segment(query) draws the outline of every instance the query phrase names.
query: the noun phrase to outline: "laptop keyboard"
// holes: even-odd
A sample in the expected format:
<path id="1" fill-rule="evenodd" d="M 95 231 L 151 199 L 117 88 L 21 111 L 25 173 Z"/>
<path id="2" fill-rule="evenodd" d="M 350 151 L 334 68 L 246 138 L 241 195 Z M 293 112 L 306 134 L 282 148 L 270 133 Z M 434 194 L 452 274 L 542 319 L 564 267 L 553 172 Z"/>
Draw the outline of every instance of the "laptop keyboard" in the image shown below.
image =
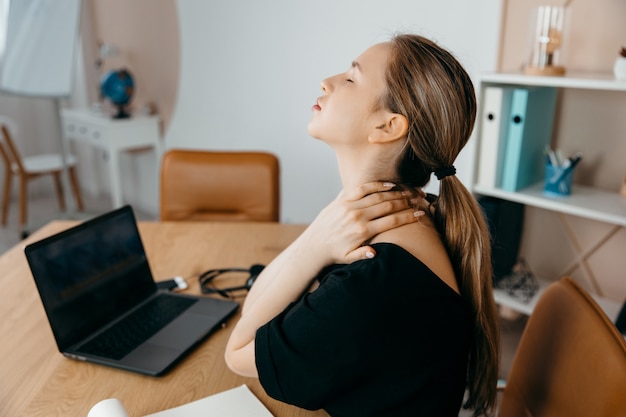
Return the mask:
<path id="1" fill-rule="evenodd" d="M 131 314 L 79 348 L 78 352 L 120 360 L 138 346 L 155 334 L 166 325 L 172 321 L 198 300 L 187 298 L 162 295 L 154 298 Z"/>

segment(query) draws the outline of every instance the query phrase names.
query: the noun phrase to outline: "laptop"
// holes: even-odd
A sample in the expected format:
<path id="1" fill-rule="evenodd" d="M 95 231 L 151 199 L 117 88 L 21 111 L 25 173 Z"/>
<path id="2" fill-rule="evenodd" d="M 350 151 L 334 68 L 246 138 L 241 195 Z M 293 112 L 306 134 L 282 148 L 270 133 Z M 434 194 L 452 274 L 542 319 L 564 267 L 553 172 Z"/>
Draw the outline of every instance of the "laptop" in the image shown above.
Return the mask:
<path id="1" fill-rule="evenodd" d="M 171 369 L 173 365 L 234 314 L 239 305 L 234 301 L 171 292 L 158 289 L 151 272 L 131 205 L 120 208 L 86 221 L 72 228 L 26 246 L 25 254 L 60 352 L 68 358 L 96 363 L 154 376 L 162 375 Z"/>

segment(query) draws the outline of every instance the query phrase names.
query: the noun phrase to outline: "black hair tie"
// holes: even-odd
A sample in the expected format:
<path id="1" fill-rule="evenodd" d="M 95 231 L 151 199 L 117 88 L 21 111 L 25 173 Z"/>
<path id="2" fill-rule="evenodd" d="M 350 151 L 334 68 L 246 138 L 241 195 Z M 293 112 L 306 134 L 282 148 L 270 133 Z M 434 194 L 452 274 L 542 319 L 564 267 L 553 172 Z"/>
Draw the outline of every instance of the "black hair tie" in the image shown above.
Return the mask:
<path id="1" fill-rule="evenodd" d="M 456 170 L 454 166 L 448 166 L 450 167 L 445 167 L 436 169 L 433 171 L 438 180 L 440 180 L 448 176 L 454 175 L 456 174 Z"/>

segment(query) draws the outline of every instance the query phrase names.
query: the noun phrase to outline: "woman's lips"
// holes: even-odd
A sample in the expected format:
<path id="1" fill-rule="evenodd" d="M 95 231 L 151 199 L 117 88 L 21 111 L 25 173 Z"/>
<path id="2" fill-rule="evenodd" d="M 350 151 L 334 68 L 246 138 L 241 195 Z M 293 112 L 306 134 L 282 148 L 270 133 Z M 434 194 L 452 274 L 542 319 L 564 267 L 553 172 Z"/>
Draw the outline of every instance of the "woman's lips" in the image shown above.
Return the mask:
<path id="1" fill-rule="evenodd" d="M 312 106 L 312 110 L 315 111 L 319 111 L 321 110 L 321 106 L 319 105 L 319 101 L 318 101 Z"/>

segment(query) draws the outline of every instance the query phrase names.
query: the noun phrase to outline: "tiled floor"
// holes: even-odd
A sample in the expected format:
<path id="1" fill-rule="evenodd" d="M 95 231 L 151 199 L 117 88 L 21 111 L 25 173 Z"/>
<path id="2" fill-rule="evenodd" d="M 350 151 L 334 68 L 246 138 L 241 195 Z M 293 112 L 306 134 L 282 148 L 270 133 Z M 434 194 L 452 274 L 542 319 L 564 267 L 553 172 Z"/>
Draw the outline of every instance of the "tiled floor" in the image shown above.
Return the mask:
<path id="1" fill-rule="evenodd" d="M 31 232 L 56 218 L 71 218 L 81 220 L 109 211 L 112 207 L 109 197 L 93 198 L 85 195 L 85 212 L 67 215 L 59 212 L 55 197 L 33 198 L 29 201 L 29 223 L 26 229 Z M 501 368 L 501 378 L 505 379 L 508 373 L 513 356 L 526 321 L 525 316 L 518 316 L 512 319 L 501 318 L 502 345 Z M 18 210 L 14 200 L 9 210 L 9 219 L 7 227 L 0 227 L 0 255 L 21 241 L 20 229 L 17 224 Z M 141 220 L 156 220 L 152 215 L 136 211 L 137 218 Z M 458 417 L 470 417 L 472 413 L 462 411 Z"/>

